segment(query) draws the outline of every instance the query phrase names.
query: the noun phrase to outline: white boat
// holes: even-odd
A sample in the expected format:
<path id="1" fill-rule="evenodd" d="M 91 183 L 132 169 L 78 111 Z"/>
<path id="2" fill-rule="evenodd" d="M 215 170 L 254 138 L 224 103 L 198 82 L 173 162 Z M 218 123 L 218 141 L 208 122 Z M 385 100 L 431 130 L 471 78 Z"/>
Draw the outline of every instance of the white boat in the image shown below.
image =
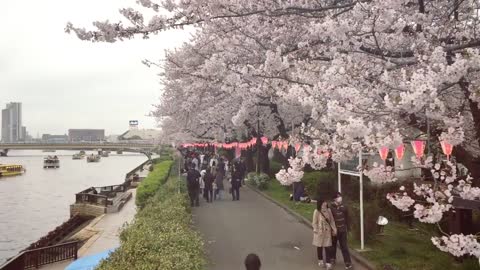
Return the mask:
<path id="1" fill-rule="evenodd" d="M 93 162 L 99 162 L 101 158 L 100 155 L 92 154 L 88 156 L 87 157 L 87 161 L 88 163 Z"/>
<path id="2" fill-rule="evenodd" d="M 84 154 L 83 156 L 81 153 L 77 153 L 73 155 L 72 158 L 74 160 L 79 160 L 84 158 Z"/>
<path id="3" fill-rule="evenodd" d="M 59 168 L 60 166 L 60 162 L 57 156 L 49 156 L 44 158 L 43 167 L 44 168 Z"/>

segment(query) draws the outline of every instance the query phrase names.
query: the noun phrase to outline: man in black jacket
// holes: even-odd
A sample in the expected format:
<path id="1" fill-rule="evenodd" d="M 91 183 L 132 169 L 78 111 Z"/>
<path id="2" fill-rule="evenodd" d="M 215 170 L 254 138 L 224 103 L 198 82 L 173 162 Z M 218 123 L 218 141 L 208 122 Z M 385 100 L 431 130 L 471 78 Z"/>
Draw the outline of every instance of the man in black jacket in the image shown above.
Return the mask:
<path id="1" fill-rule="evenodd" d="M 347 207 L 342 204 L 342 194 L 338 192 L 334 197 L 334 201 L 331 206 L 331 211 L 333 215 L 337 229 L 337 235 L 332 237 L 332 249 L 331 249 L 333 261 L 335 261 L 336 257 L 337 245 L 338 240 L 341 249 L 345 264 L 345 269 L 351 269 L 353 268 L 349 251 L 347 243 L 347 236 L 349 228 L 349 219 Z"/>
<path id="2" fill-rule="evenodd" d="M 187 186 L 188 192 L 190 199 L 192 208 L 194 206 L 199 206 L 199 196 L 200 184 L 199 180 L 201 176 L 199 172 L 195 169 L 195 165 L 191 163 L 191 167 L 187 173 Z"/>

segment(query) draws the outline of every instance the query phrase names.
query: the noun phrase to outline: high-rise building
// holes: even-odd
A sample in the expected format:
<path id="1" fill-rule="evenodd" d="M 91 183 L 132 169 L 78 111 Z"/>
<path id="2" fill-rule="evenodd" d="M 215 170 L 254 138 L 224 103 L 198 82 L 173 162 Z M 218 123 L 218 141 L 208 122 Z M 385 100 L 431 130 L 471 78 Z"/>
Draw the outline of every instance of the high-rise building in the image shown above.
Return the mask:
<path id="1" fill-rule="evenodd" d="M 22 126 L 22 104 L 18 102 L 11 102 L 6 105 L 6 108 L 2 110 L 2 142 L 13 142 L 24 141 L 26 133 L 26 128 Z"/>

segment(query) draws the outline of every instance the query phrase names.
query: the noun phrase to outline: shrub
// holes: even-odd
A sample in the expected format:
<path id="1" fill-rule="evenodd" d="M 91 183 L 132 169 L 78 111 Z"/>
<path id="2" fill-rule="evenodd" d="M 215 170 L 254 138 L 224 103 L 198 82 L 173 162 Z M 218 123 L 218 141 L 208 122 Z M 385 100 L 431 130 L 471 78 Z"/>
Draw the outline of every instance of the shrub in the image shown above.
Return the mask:
<path id="1" fill-rule="evenodd" d="M 167 180 L 173 161 L 171 160 L 167 160 L 154 165 L 154 169 L 140 184 L 137 189 L 136 204 L 140 209 L 144 207 L 149 199 L 155 194 L 163 183 Z"/>
<path id="2" fill-rule="evenodd" d="M 337 181 L 337 177 L 336 173 L 330 172 L 316 171 L 311 172 L 306 172 L 302 180 L 305 186 L 305 190 L 310 197 L 315 199 L 320 197 L 328 200 L 332 198 L 337 189 L 336 187 Z"/>
<path id="3" fill-rule="evenodd" d="M 256 187 L 261 190 L 264 190 L 268 188 L 268 183 L 270 179 L 270 178 L 267 174 L 263 173 L 257 174 L 254 172 L 250 173 L 247 176 L 248 181 L 254 185 Z"/>
<path id="4" fill-rule="evenodd" d="M 384 215 L 382 210 L 377 203 L 373 202 L 364 202 L 364 230 L 365 240 L 370 240 L 374 239 L 378 232 L 378 227 L 376 223 L 379 215 Z M 349 216 L 350 230 L 353 235 L 355 239 L 360 240 L 360 208 L 358 203 L 347 203 L 346 204 L 348 208 Z"/>
<path id="5" fill-rule="evenodd" d="M 120 235 L 121 246 L 116 251 L 112 253 L 108 259 L 103 261 L 97 269 L 104 270 L 158 269 L 167 270 L 182 270 L 186 269 L 203 270 L 206 265 L 201 236 L 190 228 L 192 222 L 185 190 L 185 181 L 181 181 L 178 177 L 170 177 L 169 179 L 137 214 L 133 223 L 125 227 Z"/>

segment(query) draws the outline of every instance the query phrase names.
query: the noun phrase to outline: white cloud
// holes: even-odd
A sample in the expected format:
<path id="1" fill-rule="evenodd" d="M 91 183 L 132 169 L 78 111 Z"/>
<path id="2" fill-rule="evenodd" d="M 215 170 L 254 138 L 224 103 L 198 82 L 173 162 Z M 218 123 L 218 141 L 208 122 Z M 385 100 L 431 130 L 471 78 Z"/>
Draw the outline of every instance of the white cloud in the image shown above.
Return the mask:
<path id="1" fill-rule="evenodd" d="M 128 128 L 128 120 L 137 119 L 144 128 L 155 127 L 155 121 L 147 116 L 152 104 L 157 102 L 160 91 L 157 74 L 158 70 L 146 68 L 140 61 L 146 58 L 155 60 L 163 58 L 165 49 L 175 47 L 188 40 L 189 33 L 182 31 L 171 31 L 162 33 L 148 40 L 138 39 L 110 44 L 106 43 L 92 43 L 78 40 L 75 36 L 64 33 L 65 24 L 69 21 L 79 26 L 91 27 L 91 21 L 108 19 L 112 21 L 121 20 L 118 8 L 131 6 L 138 7 L 133 0 L 45 0 L 41 1 L 29 0 L 0 0 L 1 14 L 0 21 L 0 105 L 3 109 L 6 102 L 17 101 L 23 103 L 23 122 L 32 135 L 47 133 L 65 133 L 68 128 L 105 128 L 108 134 L 121 133 Z"/>

